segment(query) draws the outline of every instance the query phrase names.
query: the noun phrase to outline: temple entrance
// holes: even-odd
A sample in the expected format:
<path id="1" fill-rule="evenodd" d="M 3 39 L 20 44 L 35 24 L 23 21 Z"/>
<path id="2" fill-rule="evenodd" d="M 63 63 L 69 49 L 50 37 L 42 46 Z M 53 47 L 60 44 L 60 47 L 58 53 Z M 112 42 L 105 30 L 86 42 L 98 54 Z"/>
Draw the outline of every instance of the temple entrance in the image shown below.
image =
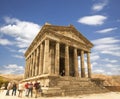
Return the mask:
<path id="1" fill-rule="evenodd" d="M 65 72 L 65 58 L 64 57 L 60 57 L 60 69 L 59 70 L 60 76 L 63 71 L 64 70 Z"/>

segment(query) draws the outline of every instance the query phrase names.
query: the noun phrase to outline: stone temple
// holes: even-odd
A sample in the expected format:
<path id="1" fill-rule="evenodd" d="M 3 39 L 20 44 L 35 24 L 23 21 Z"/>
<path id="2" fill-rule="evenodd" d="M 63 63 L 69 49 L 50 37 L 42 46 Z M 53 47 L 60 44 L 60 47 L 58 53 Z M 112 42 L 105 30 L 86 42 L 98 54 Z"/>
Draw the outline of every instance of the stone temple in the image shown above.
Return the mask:
<path id="1" fill-rule="evenodd" d="M 33 81 L 33 82 L 37 79 L 41 84 L 44 96 L 66 95 L 75 95 L 88 93 L 101 92 L 102 88 L 98 86 L 95 82 L 91 80 L 91 70 L 90 57 L 91 49 L 93 46 L 93 44 L 76 29 L 73 25 L 65 26 L 60 26 L 52 25 L 48 23 L 46 23 L 42 28 L 29 47 L 25 53 L 26 64 L 25 69 L 25 73 L 23 82 L 29 81 Z M 85 68 L 85 58 L 87 63 L 87 68 Z"/>

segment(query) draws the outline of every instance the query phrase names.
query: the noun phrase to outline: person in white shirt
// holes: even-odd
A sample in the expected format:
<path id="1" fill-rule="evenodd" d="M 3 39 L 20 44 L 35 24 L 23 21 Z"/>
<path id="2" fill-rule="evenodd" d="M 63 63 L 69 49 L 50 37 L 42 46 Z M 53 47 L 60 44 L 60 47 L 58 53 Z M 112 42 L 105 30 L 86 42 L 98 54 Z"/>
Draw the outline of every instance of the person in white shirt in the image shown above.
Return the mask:
<path id="1" fill-rule="evenodd" d="M 7 88 L 6 96 L 7 95 L 9 95 L 9 92 L 12 87 L 12 82 L 9 82 Z"/>
<path id="2" fill-rule="evenodd" d="M 22 95 L 24 88 L 23 84 L 20 82 L 19 81 L 18 88 L 18 92 L 19 90 L 18 97 L 22 97 Z"/>

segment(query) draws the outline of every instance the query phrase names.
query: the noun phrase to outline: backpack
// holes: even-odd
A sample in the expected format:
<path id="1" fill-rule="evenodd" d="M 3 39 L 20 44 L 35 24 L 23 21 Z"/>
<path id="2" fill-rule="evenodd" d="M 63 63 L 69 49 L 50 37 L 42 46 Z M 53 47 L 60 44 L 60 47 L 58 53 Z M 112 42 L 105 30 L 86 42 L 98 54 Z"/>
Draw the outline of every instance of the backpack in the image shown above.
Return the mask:
<path id="1" fill-rule="evenodd" d="M 35 89 L 39 89 L 40 87 L 39 83 L 36 83 L 35 85 Z"/>

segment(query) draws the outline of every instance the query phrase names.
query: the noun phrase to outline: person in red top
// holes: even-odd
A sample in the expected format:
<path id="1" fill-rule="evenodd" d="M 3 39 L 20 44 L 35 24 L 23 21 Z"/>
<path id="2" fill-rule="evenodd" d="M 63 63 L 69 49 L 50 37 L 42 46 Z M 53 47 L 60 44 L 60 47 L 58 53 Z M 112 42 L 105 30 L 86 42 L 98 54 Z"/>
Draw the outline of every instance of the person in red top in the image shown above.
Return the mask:
<path id="1" fill-rule="evenodd" d="M 29 96 L 28 95 L 29 87 L 28 89 L 29 84 L 28 81 L 25 85 L 25 96 Z"/>
<path id="2" fill-rule="evenodd" d="M 33 95 L 33 85 L 32 81 L 31 81 L 28 86 L 28 90 L 29 88 L 28 93 L 28 97 L 30 92 L 31 94 L 31 98 Z"/>

